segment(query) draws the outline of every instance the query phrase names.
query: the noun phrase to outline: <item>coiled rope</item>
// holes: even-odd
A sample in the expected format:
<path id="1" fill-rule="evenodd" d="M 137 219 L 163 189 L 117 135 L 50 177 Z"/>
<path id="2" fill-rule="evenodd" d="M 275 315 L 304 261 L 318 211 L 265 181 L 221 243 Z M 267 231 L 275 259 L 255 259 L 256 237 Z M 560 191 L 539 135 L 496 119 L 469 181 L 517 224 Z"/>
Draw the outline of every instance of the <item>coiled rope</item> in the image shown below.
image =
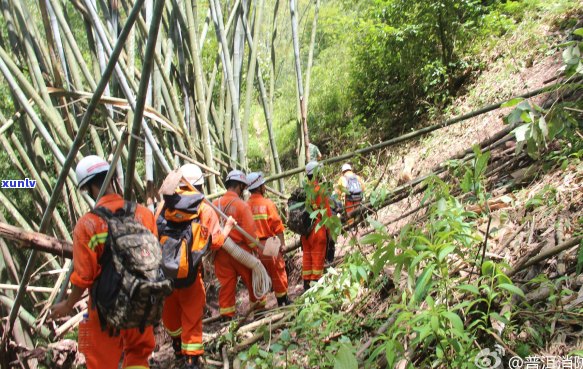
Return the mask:
<path id="1" fill-rule="evenodd" d="M 254 256 L 240 247 L 229 237 L 227 237 L 222 247 L 227 252 L 234 258 L 245 266 L 252 270 L 252 282 L 253 292 L 256 298 L 260 299 L 268 293 L 271 289 L 271 280 L 265 268 L 259 259 Z"/>

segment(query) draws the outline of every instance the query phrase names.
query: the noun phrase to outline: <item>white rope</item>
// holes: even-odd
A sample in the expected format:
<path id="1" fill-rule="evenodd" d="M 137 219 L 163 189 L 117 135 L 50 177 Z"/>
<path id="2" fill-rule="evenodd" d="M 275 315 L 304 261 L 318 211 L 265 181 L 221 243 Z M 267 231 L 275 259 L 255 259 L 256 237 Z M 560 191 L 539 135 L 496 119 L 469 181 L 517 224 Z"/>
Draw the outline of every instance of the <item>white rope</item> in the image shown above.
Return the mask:
<path id="1" fill-rule="evenodd" d="M 234 258 L 245 266 L 252 270 L 252 276 L 253 292 L 256 298 L 260 299 L 266 295 L 271 289 L 271 280 L 265 268 L 258 258 L 247 252 L 240 247 L 229 237 L 227 237 L 222 247 L 227 252 Z"/>

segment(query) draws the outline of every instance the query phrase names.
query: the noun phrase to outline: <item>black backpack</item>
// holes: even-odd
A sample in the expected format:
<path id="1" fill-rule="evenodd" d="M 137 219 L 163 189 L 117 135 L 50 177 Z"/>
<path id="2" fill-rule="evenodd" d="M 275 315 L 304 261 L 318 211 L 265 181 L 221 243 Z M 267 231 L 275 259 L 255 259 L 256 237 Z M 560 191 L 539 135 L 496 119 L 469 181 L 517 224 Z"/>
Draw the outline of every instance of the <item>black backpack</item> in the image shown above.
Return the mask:
<path id="1" fill-rule="evenodd" d="M 91 212 L 107 221 L 108 231 L 104 251 L 99 261 L 102 269 L 91 290 L 93 305 L 97 309 L 102 329 L 110 328 L 110 333 L 117 333 L 120 329 L 139 328 L 142 333 L 146 326 L 153 325 L 160 321 L 164 298 L 170 294 L 172 290 L 171 281 L 165 277 L 161 269 L 161 249 L 157 237 L 141 223 L 135 219 L 136 204 L 132 202 L 125 202 L 124 207 L 113 213 L 108 209 L 103 207 L 96 208 Z"/>
<path id="2" fill-rule="evenodd" d="M 287 227 L 294 233 L 306 236 L 309 235 L 312 228 L 312 220 L 309 213 L 306 208 L 305 204 L 306 200 L 306 191 L 302 188 L 298 188 L 293 191 L 288 200 L 288 210 Z"/>
<path id="3" fill-rule="evenodd" d="M 174 288 L 184 288 L 190 286 L 195 280 L 203 257 L 209 248 L 212 240 L 207 229 L 200 223 L 200 208 L 202 201 L 202 196 L 197 200 L 193 208 L 188 211 L 169 209 L 165 209 L 157 220 L 158 233 L 162 247 L 162 268 L 166 276 L 172 279 Z M 171 197 L 165 196 L 166 203 L 176 203 L 181 196 L 176 194 Z"/>

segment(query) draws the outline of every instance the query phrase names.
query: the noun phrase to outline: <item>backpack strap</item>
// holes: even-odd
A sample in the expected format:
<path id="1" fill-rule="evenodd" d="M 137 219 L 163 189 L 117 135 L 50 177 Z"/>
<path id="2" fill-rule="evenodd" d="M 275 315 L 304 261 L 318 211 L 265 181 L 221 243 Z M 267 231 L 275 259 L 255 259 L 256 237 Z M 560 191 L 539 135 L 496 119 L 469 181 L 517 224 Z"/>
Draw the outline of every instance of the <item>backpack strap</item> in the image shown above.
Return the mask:
<path id="1" fill-rule="evenodd" d="M 106 222 L 114 216 L 113 212 L 107 208 L 103 207 L 97 207 L 93 209 L 90 212 L 105 220 Z"/>
<path id="2" fill-rule="evenodd" d="M 124 203 L 123 210 L 126 217 L 134 217 L 137 206 L 138 205 L 134 202 L 128 201 L 124 201 Z"/>

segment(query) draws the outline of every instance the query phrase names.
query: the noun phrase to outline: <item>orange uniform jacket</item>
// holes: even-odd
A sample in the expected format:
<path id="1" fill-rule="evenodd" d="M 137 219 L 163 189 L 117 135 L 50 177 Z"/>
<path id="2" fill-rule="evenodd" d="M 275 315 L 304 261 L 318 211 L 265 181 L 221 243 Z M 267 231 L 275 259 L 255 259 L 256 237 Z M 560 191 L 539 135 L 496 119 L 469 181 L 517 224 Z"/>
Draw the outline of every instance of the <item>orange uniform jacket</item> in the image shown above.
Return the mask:
<path id="1" fill-rule="evenodd" d="M 182 354 L 187 355 L 201 355 L 204 353 L 203 338 L 203 318 L 204 308 L 206 304 L 206 292 L 204 286 L 202 275 L 202 268 L 199 268 L 198 274 L 193 284 L 185 288 L 175 289 L 172 293 L 165 301 L 162 318 L 164 325 L 170 336 L 174 339 L 180 338 L 181 344 Z M 215 250 L 220 248 L 223 244 L 225 239 L 219 224 L 218 216 L 210 206 L 202 202 L 198 206 L 200 224 L 206 228 L 212 238 L 211 249 Z M 190 191 L 180 191 L 179 189 L 178 194 L 192 195 L 194 193 Z"/>
<path id="2" fill-rule="evenodd" d="M 111 337 L 106 331 L 102 331 L 96 309 L 92 309 L 90 301 L 89 316 L 86 326 L 89 332 L 88 343 L 89 348 L 85 354 L 88 369 L 117 369 L 122 353 L 124 354 L 123 368 L 148 368 L 148 359 L 154 348 L 154 338 L 152 326 L 146 328 L 143 334 L 137 329 L 122 330 L 119 336 Z M 73 262 L 74 268 L 71 278 L 71 284 L 81 288 L 91 288 L 101 271 L 99 260 L 103 252 L 107 235 L 107 223 L 95 214 L 87 213 L 79 219 L 75 227 L 73 235 Z M 157 236 L 157 231 L 153 215 L 145 206 L 137 205 L 135 217 Z M 109 194 L 103 196 L 95 206 L 104 207 L 114 212 L 124 206 L 124 200 L 119 194 Z"/>
<path id="3" fill-rule="evenodd" d="M 258 193 L 253 193 L 249 199 L 248 203 L 251 209 L 257 230 L 257 237 L 262 240 L 275 236 L 284 232 L 284 227 L 275 205 L 271 200 Z M 285 269 L 285 262 L 281 254 L 276 257 L 265 256 L 261 254 L 260 259 L 268 272 L 272 280 L 273 289 L 277 298 L 287 295 L 288 285 L 287 275 Z"/>
<path id="4" fill-rule="evenodd" d="M 234 316 L 236 309 L 236 293 L 237 277 L 240 276 L 248 290 L 251 303 L 257 301 L 254 295 L 252 285 L 252 271 L 233 258 L 230 254 L 220 248 L 216 254 L 214 263 L 215 269 L 215 273 L 220 284 L 219 297 L 219 302 L 220 314 L 226 316 Z M 240 227 L 242 228 L 253 237 L 257 235 L 252 213 L 248 205 L 233 191 L 227 191 L 221 198 L 214 201 L 214 205 L 216 206 L 228 216 L 232 216 Z M 234 242 L 246 251 L 251 253 L 255 246 L 239 232 L 234 229 L 230 232 L 229 236 Z"/>
<path id="5" fill-rule="evenodd" d="M 307 281 L 320 279 L 323 274 L 326 251 L 328 232 L 325 226 L 316 231 L 317 225 L 321 220 L 321 214 L 316 219 L 309 235 L 305 236 L 302 235 L 300 239 L 302 244 L 303 249 L 302 278 Z M 330 206 L 328 197 L 323 192 L 321 187 L 316 180 L 312 182 L 308 182 L 308 186 L 312 186 L 316 195 L 312 203 L 313 209 L 326 209 L 327 216 L 332 216 L 332 212 Z"/>

